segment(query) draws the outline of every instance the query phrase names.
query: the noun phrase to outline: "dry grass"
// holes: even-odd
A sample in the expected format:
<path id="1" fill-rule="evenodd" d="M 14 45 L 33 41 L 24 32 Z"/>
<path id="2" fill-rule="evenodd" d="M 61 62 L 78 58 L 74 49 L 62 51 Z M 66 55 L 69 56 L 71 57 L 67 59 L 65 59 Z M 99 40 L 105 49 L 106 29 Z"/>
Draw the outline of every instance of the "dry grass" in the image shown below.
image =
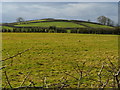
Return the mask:
<path id="1" fill-rule="evenodd" d="M 2 51 L 3 55 L 3 59 L 14 55 L 25 50 L 26 49 L 33 47 L 32 49 L 12 59 L 7 60 L 3 62 L 3 66 L 7 66 L 2 70 L 7 72 L 12 87 L 19 87 L 24 79 L 28 72 L 31 72 L 29 76 L 26 80 L 24 84 L 24 86 L 26 86 L 30 84 L 30 79 L 34 82 L 36 86 L 43 86 L 43 78 L 47 77 L 46 78 L 46 80 L 47 86 L 52 87 L 51 84 L 61 82 L 58 80 L 63 80 L 62 77 L 67 78 L 67 82 L 66 83 L 70 85 L 69 87 L 75 88 L 78 87 L 78 81 L 74 78 L 70 76 L 71 75 L 77 78 L 79 78 L 80 75 L 76 72 L 75 68 L 78 70 L 82 68 L 83 68 L 83 75 L 84 76 L 81 80 L 80 78 L 80 84 L 79 82 L 81 88 L 98 88 L 99 82 L 99 78 L 97 74 L 100 70 L 103 63 L 104 62 L 106 62 L 105 67 L 106 68 L 108 68 L 108 58 L 116 65 L 117 65 L 118 51 L 118 42 L 117 40 L 118 36 L 116 35 L 107 35 L 77 34 L 47 33 L 3 33 L 3 39 L 2 44 L 3 46 Z M 106 69 L 105 69 L 104 69 L 102 73 L 102 81 L 105 82 L 109 76 L 109 72 L 107 73 L 106 74 Z M 6 80 L 4 74 L 4 72 L 3 75 L 3 87 L 10 87 L 6 84 Z M 111 87 L 113 86 L 112 79 L 109 84 L 105 87 Z M 91 72 L 86 76 L 86 72 Z M 66 75 L 65 72 L 69 74 L 69 75 Z M 83 66 L 84 61 L 85 62 L 84 67 Z"/>

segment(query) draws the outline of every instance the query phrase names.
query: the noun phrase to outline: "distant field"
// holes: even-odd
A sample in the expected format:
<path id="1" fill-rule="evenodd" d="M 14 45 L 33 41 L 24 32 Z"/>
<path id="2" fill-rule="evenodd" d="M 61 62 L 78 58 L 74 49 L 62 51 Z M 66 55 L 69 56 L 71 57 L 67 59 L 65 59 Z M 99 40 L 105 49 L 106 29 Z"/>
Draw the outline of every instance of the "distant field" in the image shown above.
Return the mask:
<path id="1" fill-rule="evenodd" d="M 7 71 L 7 75 L 9 76 L 9 80 L 11 84 L 14 88 L 20 86 L 28 72 L 32 71 L 31 72 L 29 76 L 25 81 L 24 85 L 22 86 L 26 86 L 30 85 L 30 80 L 32 80 L 35 84 L 35 86 L 39 86 L 48 87 L 52 88 L 53 87 L 52 85 L 60 82 L 60 79 L 62 83 L 64 81 L 63 77 L 64 78 L 68 81 L 64 83 L 70 85 L 66 87 L 78 88 L 78 82 L 79 81 L 74 78 L 75 77 L 79 79 L 80 75 L 76 72 L 76 68 L 78 70 L 82 70 L 83 72 L 83 76 L 87 74 L 88 75 L 79 80 L 80 88 L 98 88 L 100 84 L 98 75 L 97 75 L 100 70 L 103 63 L 104 62 L 108 63 L 104 65 L 105 70 L 102 71 L 102 82 L 107 82 L 105 81 L 109 78 L 110 79 L 106 87 L 112 87 L 113 85 L 112 80 L 110 75 L 111 73 L 106 71 L 106 69 L 112 70 L 108 67 L 109 65 L 108 60 L 109 58 L 116 66 L 117 64 L 118 52 L 118 42 L 117 40 L 118 36 L 116 35 L 111 35 L 81 34 L 71 34 L 65 33 L 67 34 L 47 33 L 3 33 L 2 42 L 2 58 L 4 59 L 8 57 L 12 56 L 29 48 L 33 48 L 20 55 L 19 55 L 13 58 L 14 59 L 9 59 L 3 62 L 3 66 L 7 66 L 2 70 L 4 71 L 2 72 Z M 5 74 L 3 73 L 2 81 L 3 85 L 3 87 L 9 87 L 6 83 Z M 44 80 L 46 80 L 46 84 L 44 86 Z M 67 73 L 71 75 L 69 75 L 65 74 Z M 59 84 L 62 85 L 64 84 Z"/>
<path id="2" fill-rule="evenodd" d="M 46 20 L 42 19 L 44 20 L 40 19 L 42 20 L 32 20 L 28 22 L 40 21 L 48 21 Z"/>
<path id="3" fill-rule="evenodd" d="M 28 22 L 35 22 L 44 21 L 48 21 L 46 20 L 42 19 L 44 20 L 40 19 L 42 20 L 37 20 L 25 21 Z"/>
<path id="4" fill-rule="evenodd" d="M 8 29 L 13 30 L 13 28 L 11 27 L 6 26 L 2 26 L 3 29 Z"/>
<path id="5" fill-rule="evenodd" d="M 3 32 L 27 32 L 25 33 L 32 32 L 47 33 L 55 32 L 53 33 L 78 33 L 93 34 L 117 34 L 119 33 L 117 29 L 117 28 L 105 25 L 103 25 L 96 23 L 83 21 L 73 20 L 56 19 L 42 19 L 40 20 L 33 20 L 21 22 L 10 23 L 6 24 L 4 22 L 3 26 L 4 24 L 2 31 Z"/>
<path id="6" fill-rule="evenodd" d="M 75 28 L 79 27 L 84 28 L 84 26 L 80 25 L 70 22 L 42 22 L 40 23 L 36 23 L 24 24 L 16 25 L 14 26 L 27 27 L 31 26 L 38 27 L 48 27 L 53 26 L 67 28 Z"/>
<path id="7" fill-rule="evenodd" d="M 104 25 L 100 25 L 89 23 L 80 23 L 86 25 L 90 27 L 97 28 L 114 28 L 109 26 Z"/>

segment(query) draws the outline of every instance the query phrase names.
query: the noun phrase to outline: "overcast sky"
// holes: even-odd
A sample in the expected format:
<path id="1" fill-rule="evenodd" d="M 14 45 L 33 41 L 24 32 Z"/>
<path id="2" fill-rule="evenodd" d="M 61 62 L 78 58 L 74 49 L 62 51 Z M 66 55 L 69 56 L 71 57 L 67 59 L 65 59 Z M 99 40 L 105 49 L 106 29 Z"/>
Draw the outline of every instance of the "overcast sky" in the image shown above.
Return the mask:
<path id="1" fill-rule="evenodd" d="M 118 19 L 118 3 L 116 2 L 88 2 L 90 3 L 86 2 L 2 2 L 2 13 L 1 11 L 3 17 L 2 20 L 4 22 L 12 22 L 16 21 L 16 18 L 21 17 L 22 17 L 26 20 L 38 19 L 47 18 L 53 18 L 68 19 L 72 19 L 83 20 L 87 21 L 89 18 L 92 21 L 96 21 L 96 19 L 97 17 L 102 15 L 106 16 L 110 18 L 117 23 Z M 16 0 L 12 0 L 10 1 L 14 1 Z M 48 1 L 50 0 L 46 0 Z"/>
<path id="2" fill-rule="evenodd" d="M 118 2 L 120 0 L 0 0 L 3 2 Z"/>

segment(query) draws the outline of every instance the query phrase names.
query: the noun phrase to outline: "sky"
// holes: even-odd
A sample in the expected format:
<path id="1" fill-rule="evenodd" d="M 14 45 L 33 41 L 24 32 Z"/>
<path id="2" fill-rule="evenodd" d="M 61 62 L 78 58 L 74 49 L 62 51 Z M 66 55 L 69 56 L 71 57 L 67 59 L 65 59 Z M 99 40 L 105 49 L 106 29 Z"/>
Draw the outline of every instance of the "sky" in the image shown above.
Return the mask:
<path id="1" fill-rule="evenodd" d="M 3 2 L 118 2 L 120 0 L 0 0 Z"/>
<path id="2" fill-rule="evenodd" d="M 83 20 L 87 21 L 88 20 L 95 22 L 96 22 L 97 17 L 104 15 L 104 16 L 108 17 L 114 21 L 116 24 L 118 21 L 118 3 L 111 0 L 108 1 L 110 2 L 70 2 L 74 0 L 72 0 L 69 2 L 46 2 L 50 0 L 48 0 L 45 2 L 34 2 L 36 1 L 32 2 L 33 0 L 29 0 L 29 2 L 10 2 L 11 1 L 16 1 L 14 0 L 8 0 L 9 2 L 6 2 L 2 1 L 2 12 L 0 10 L 0 13 L 2 13 L 2 19 L 1 21 L 5 23 L 6 22 L 15 22 L 17 17 L 22 17 L 26 20 L 38 19 L 49 18 L 66 19 Z M 108 0 L 103 0 L 106 1 Z M 23 0 L 25 1 L 27 0 Z M 94 1 L 96 0 L 92 0 Z"/>

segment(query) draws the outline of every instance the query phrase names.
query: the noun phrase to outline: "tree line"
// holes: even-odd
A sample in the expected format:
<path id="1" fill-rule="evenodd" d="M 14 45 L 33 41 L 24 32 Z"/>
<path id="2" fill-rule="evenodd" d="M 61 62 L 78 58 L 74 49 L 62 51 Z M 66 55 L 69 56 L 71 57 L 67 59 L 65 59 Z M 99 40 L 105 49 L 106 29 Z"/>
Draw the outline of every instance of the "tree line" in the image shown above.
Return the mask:
<path id="1" fill-rule="evenodd" d="M 51 26 L 47 28 L 33 27 L 23 27 L 19 28 L 21 27 L 17 28 L 9 29 L 4 29 L 4 28 L 0 31 L 3 32 L 27 32 L 25 33 L 29 32 L 33 32 L 48 33 L 78 33 L 93 34 L 119 34 L 120 32 L 120 28 L 119 27 L 111 28 L 58 28 L 55 26 Z"/>

